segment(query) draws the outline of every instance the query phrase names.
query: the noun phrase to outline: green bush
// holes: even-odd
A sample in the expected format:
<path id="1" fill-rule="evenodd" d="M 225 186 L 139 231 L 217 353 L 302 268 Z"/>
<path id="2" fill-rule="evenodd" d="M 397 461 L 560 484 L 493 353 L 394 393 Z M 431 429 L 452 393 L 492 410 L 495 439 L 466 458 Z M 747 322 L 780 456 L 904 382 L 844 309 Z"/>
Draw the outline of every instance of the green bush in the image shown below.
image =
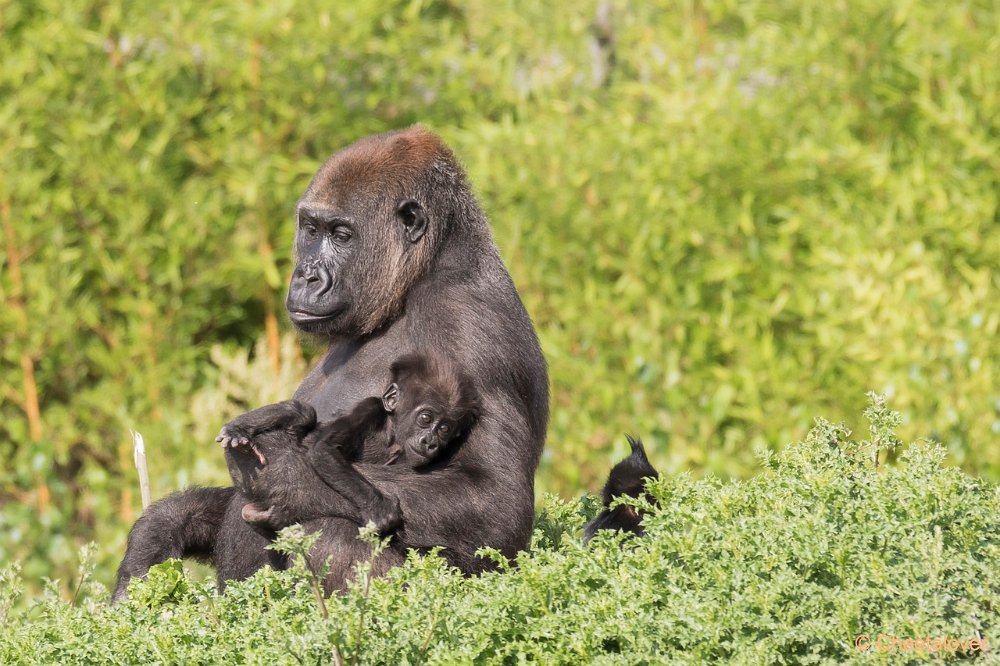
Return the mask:
<path id="1" fill-rule="evenodd" d="M 593 31 L 598 2 L 278 2 L 257 6 L 219 0 L 129 3 L 118 0 L 7 0 L 0 3 L 0 201 L 0 332 L 0 562 L 22 561 L 27 582 L 58 576 L 71 595 L 79 545 L 99 542 L 97 578 L 108 584 L 139 506 L 127 429 L 143 431 L 149 451 L 154 497 L 193 483 L 226 483 L 225 465 L 209 437 L 227 415 L 288 387 L 316 350 L 283 349 L 283 296 L 295 199 L 325 156 L 362 135 L 421 121 L 441 133 L 462 157 L 493 223 L 498 243 L 537 326 L 552 373 L 552 420 L 537 486 L 567 496 L 593 488 L 625 449 L 622 430 L 641 433 L 660 469 L 744 478 L 758 468 L 754 451 L 801 439 L 816 412 L 844 421 L 865 390 L 886 391 L 903 415 L 901 435 L 941 440 L 950 461 L 972 474 L 1000 480 L 998 359 L 1000 234 L 1000 45 L 995 2 L 966 2 L 610 1 L 614 61 L 606 78 Z M 240 361 L 257 374 L 232 374 Z"/>
<path id="2" fill-rule="evenodd" d="M 278 574 L 268 570 L 217 595 L 209 582 L 188 582 L 175 561 L 155 568 L 148 581 L 134 581 L 128 603 L 105 607 L 106 588 L 88 581 L 72 603 L 52 592 L 29 610 L 9 612 L 0 635 L 0 663 L 252 663 L 257 664 L 336 663 L 558 663 L 910 663 L 976 655 L 977 645 L 996 650 L 1000 627 L 1000 490 L 941 463 L 946 451 L 934 444 L 913 444 L 904 451 L 898 466 L 875 468 L 873 452 L 894 447 L 893 415 L 877 402 L 870 410 L 872 436 L 863 442 L 850 439 L 847 429 L 820 419 L 804 442 L 763 458 L 764 471 L 745 482 L 665 476 L 649 485 L 654 504 L 646 501 L 648 538 L 636 539 L 602 533 L 587 547 L 578 532 L 595 508 L 592 501 L 573 503 L 548 495 L 538 518 L 531 549 L 503 571 L 465 580 L 436 556 L 412 558 L 387 578 L 369 581 L 363 576 L 349 593 L 318 603 L 303 567 Z M 965 640 L 969 651 L 883 652 L 890 638 Z M 0 612 L 11 607 L 13 574 L 7 571 L 0 589 Z M 861 635 L 873 642 L 866 653 L 855 646 Z"/>

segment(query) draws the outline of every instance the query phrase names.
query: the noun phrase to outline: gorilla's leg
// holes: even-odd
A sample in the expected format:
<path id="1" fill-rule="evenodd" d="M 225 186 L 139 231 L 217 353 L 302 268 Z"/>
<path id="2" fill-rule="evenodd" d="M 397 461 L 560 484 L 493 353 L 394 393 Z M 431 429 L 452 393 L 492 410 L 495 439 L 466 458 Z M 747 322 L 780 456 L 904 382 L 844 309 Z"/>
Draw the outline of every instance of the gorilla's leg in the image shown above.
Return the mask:
<path id="1" fill-rule="evenodd" d="M 308 532 L 322 531 L 321 537 L 311 551 L 308 560 L 310 568 L 318 573 L 326 563 L 330 566 L 330 572 L 324 581 L 325 594 L 346 590 L 348 581 L 354 577 L 356 563 L 371 559 L 372 549 L 367 543 L 358 540 L 358 525 L 344 518 L 322 518 L 307 522 L 303 527 Z M 383 576 L 393 567 L 401 565 L 405 560 L 405 552 L 395 537 L 387 548 L 376 558 L 371 571 L 373 576 Z"/>
<path id="2" fill-rule="evenodd" d="M 151 505 L 130 531 L 125 555 L 118 570 L 116 586 L 112 597 L 115 602 L 126 596 L 129 580 L 134 577 L 144 577 L 151 566 L 172 558 L 192 557 L 204 561 L 211 561 L 223 518 L 236 490 L 232 488 L 203 488 L 197 487 L 174 493 Z"/>

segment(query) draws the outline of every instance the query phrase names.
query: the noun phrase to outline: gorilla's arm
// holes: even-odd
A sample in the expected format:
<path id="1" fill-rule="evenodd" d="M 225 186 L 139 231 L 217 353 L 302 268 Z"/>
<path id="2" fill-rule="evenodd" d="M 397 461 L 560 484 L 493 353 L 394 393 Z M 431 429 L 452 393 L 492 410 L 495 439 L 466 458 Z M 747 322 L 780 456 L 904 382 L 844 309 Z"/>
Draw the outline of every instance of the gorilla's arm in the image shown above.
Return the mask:
<path id="1" fill-rule="evenodd" d="M 441 467 L 422 473 L 396 466 L 375 466 L 362 464 L 355 466 L 373 485 L 384 493 L 392 493 L 398 498 L 402 514 L 402 526 L 395 532 L 399 547 L 423 550 L 442 546 L 442 556 L 469 574 L 489 567 L 490 563 L 474 556 L 477 549 L 486 546 L 497 548 L 507 557 L 513 557 L 520 546 L 529 539 L 532 520 L 530 504 L 525 515 L 516 515 L 523 504 L 520 500 L 521 492 L 531 492 L 528 479 L 518 488 L 500 483 L 501 474 L 477 465 L 461 465 Z"/>
<path id="2" fill-rule="evenodd" d="M 380 398 L 372 397 L 360 402 L 349 414 L 321 427 L 316 433 L 315 442 L 308 450 L 309 461 L 318 477 L 330 488 L 353 505 L 356 511 L 352 519 L 362 525 L 373 521 L 384 533 L 398 527 L 401 518 L 398 500 L 394 496 L 380 492 L 349 464 L 361 460 L 366 447 L 388 447 L 389 439 L 386 435 L 386 413 Z"/>
<path id="3" fill-rule="evenodd" d="M 369 397 L 358 402 L 350 412 L 345 415 L 321 425 L 308 439 L 311 459 L 317 460 L 324 459 L 329 453 L 336 452 L 347 462 L 359 462 L 366 453 L 366 449 L 376 446 L 387 446 L 389 438 L 386 430 L 387 414 L 380 397 Z M 373 440 L 378 435 L 378 441 Z"/>
<path id="4" fill-rule="evenodd" d="M 486 546 L 497 548 L 505 557 L 512 558 L 529 540 L 533 514 L 531 503 L 522 501 L 521 493 L 531 494 L 530 478 L 521 474 L 519 484 L 502 484 L 492 472 L 471 468 L 467 465 L 444 467 L 427 472 L 417 472 L 404 465 L 377 465 L 362 463 L 355 468 L 383 491 L 398 493 L 404 515 L 403 526 L 393 535 L 388 548 L 375 558 L 372 571 L 374 575 L 383 575 L 389 568 L 404 563 L 408 549 L 425 552 L 437 546 L 441 547 L 441 556 L 468 575 L 496 567 L 492 560 L 475 556 L 477 549 Z M 369 545 L 358 540 L 358 524 L 332 515 L 306 524 L 308 531 L 321 531 L 321 537 L 308 556 L 314 567 L 328 563 L 332 569 L 323 584 L 326 592 L 346 589 L 356 563 L 370 559 L 373 554 Z"/>
<path id="5" fill-rule="evenodd" d="M 469 574 L 490 567 L 491 563 L 474 555 L 481 546 L 494 547 L 510 558 L 529 542 L 533 520 L 533 476 L 517 454 L 517 445 L 526 439 L 527 423 L 515 412 L 493 400 L 494 409 L 486 410 L 467 440 L 460 443 L 454 454 L 416 470 L 404 465 L 374 465 L 362 463 L 353 466 L 380 492 L 398 498 L 402 514 L 402 526 L 397 530 L 395 540 L 399 547 L 425 550 L 438 546 L 443 547 L 442 556 Z M 492 417 L 497 413 L 505 414 L 503 420 Z"/>
<path id="6" fill-rule="evenodd" d="M 330 424 L 331 435 L 323 444 L 310 447 L 308 456 L 316 477 L 326 483 L 306 501 L 309 519 L 320 517 L 346 518 L 359 526 L 371 521 L 397 527 L 392 545 L 402 554 L 406 548 L 425 550 L 440 546 L 449 562 L 467 572 L 475 572 L 489 566 L 489 562 L 475 557 L 476 550 L 483 546 L 493 546 L 511 558 L 531 534 L 532 504 L 523 500 L 532 496 L 531 475 L 518 473 L 511 461 L 517 459 L 498 451 L 487 461 L 462 448 L 449 458 L 416 470 L 406 464 L 390 465 L 346 462 L 336 447 L 330 447 L 347 431 L 338 431 Z M 280 524 L 280 512 L 275 512 L 274 517 L 260 516 L 260 525 L 276 529 L 291 523 Z M 313 483 L 300 480 L 286 486 L 292 493 L 302 492 Z M 480 422 L 472 436 L 491 436 L 486 426 Z M 329 544 L 329 552 L 350 547 L 351 536 L 347 543 Z M 290 497 L 279 501 L 297 505 L 303 502 Z"/>

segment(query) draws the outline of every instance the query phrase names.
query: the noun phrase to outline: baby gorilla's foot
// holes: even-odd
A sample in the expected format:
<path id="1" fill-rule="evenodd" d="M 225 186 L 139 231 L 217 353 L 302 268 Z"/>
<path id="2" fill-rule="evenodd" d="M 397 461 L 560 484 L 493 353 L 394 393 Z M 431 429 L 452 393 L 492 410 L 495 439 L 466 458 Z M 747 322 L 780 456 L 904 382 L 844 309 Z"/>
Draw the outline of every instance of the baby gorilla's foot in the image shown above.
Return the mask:
<path id="1" fill-rule="evenodd" d="M 219 434 L 215 439 L 224 448 L 236 448 L 250 445 L 251 439 L 251 435 L 247 430 L 229 423 L 222 427 Z"/>
<path id="2" fill-rule="evenodd" d="M 275 515 L 275 508 L 272 506 L 264 508 L 257 504 L 253 503 L 246 503 L 241 510 L 241 516 L 244 521 L 253 525 L 263 527 L 272 527 L 271 523 Z"/>
<path id="3" fill-rule="evenodd" d="M 252 437 L 249 432 L 237 426 L 230 424 L 226 424 L 215 439 L 220 443 L 223 448 L 242 449 L 249 450 L 257 459 L 262 466 L 267 464 L 266 458 L 253 442 Z"/>

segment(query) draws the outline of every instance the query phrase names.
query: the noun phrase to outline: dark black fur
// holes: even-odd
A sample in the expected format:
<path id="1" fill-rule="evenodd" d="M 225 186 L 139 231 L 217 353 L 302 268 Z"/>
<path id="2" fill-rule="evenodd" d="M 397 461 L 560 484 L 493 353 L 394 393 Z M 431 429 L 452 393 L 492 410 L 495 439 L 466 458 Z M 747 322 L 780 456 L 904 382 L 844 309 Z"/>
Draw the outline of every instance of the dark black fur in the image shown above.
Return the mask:
<path id="1" fill-rule="evenodd" d="M 392 382 L 380 398 L 373 397 L 363 400 L 348 414 L 301 436 L 316 423 L 313 409 L 294 400 L 254 410 L 227 424 L 217 439 L 227 448 L 226 457 L 235 486 L 248 503 L 241 512 L 245 521 L 272 530 L 330 515 L 331 507 L 342 508 L 342 516 L 360 524 L 374 523 L 383 535 L 398 527 L 401 517 L 397 499 L 389 494 L 382 495 L 355 470 L 353 463 L 402 464 L 421 469 L 446 455 L 471 431 L 480 410 L 471 379 L 443 360 L 410 354 L 392 365 Z M 288 413 L 304 415 L 288 430 Z M 268 431 L 269 421 L 278 428 Z"/>
<path id="2" fill-rule="evenodd" d="M 644 494 L 645 482 L 647 478 L 658 478 L 658 473 L 649 463 L 641 440 L 626 434 L 632 453 L 613 467 L 602 492 L 604 508 L 596 518 L 585 526 L 584 533 L 585 540 L 589 542 L 599 530 L 606 529 L 630 532 L 641 536 L 645 533 L 641 523 L 643 515 L 632 506 L 620 505 L 613 509 L 609 506 L 615 498 L 626 496 L 638 498 Z"/>
<path id="3" fill-rule="evenodd" d="M 389 462 L 387 420 L 381 399 L 373 397 L 361 401 L 350 413 L 317 428 L 315 410 L 309 405 L 293 400 L 256 409 L 235 419 L 224 426 L 217 440 L 223 444 L 230 473 L 237 491 L 236 501 L 240 502 L 242 519 L 262 529 L 271 530 L 329 515 L 330 506 L 341 512 L 341 516 L 359 524 L 374 523 L 384 534 L 396 528 L 401 520 L 398 502 L 392 497 L 380 493 L 350 466 L 355 462 Z M 322 472 L 312 465 L 313 460 L 323 464 Z"/>
<path id="4" fill-rule="evenodd" d="M 376 575 L 401 562 L 408 547 L 423 550 L 440 545 L 444 558 L 469 574 L 493 566 L 474 554 L 479 547 L 490 546 L 510 557 L 528 545 L 534 514 L 534 475 L 543 446 L 548 418 L 548 383 L 546 366 L 532 325 L 494 243 L 487 222 L 454 155 L 436 135 L 419 127 L 361 139 L 323 164 L 297 206 L 296 264 L 285 305 L 296 328 L 326 340 L 330 348 L 293 396 L 314 408 L 322 422 L 341 414 L 388 384 L 392 360 L 405 353 L 429 353 L 447 356 L 473 378 L 482 411 L 477 426 L 461 446 L 425 468 L 359 463 L 354 467 L 380 494 L 397 497 L 403 518 L 389 547 L 374 564 Z M 323 536 L 314 554 L 331 557 L 331 587 L 342 587 L 357 561 L 369 557 L 370 547 L 356 539 L 357 527 L 334 502 L 321 522 Z M 144 575 L 149 566 L 163 560 L 159 548 L 144 541 L 183 543 L 185 524 L 164 516 L 148 519 L 130 539 L 125 576 Z M 231 491 L 219 489 L 218 503 L 205 507 L 198 520 L 219 530 Z"/>
<path id="5" fill-rule="evenodd" d="M 119 567 L 113 599 L 119 600 L 125 596 L 129 580 L 133 577 L 145 576 L 150 566 L 168 559 L 190 557 L 215 564 L 221 577 L 238 578 L 240 572 L 253 572 L 266 565 L 279 569 L 285 566 L 284 556 L 264 548 L 271 539 L 252 528 L 240 518 L 241 501 L 236 501 L 236 488 L 201 488 L 197 487 L 174 493 L 151 505 L 130 531 L 125 555 Z"/>

